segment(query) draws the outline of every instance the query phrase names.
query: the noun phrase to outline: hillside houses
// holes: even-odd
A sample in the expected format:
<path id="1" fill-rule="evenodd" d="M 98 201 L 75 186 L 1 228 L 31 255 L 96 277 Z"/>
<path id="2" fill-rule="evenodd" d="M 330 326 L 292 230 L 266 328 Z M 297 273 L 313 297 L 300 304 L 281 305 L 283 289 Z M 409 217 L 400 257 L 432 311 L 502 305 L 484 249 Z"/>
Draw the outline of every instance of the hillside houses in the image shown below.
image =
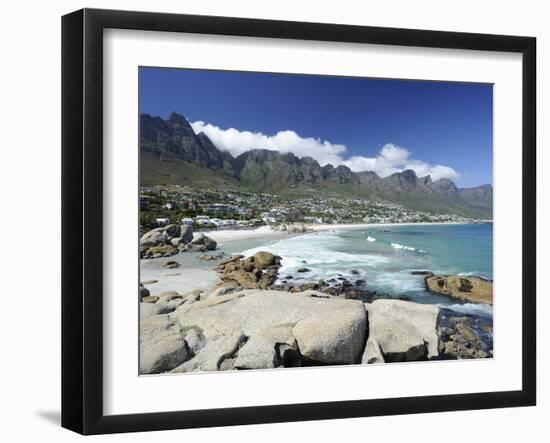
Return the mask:
<path id="1" fill-rule="evenodd" d="M 406 223 L 429 222 L 471 222 L 477 220 L 450 214 L 420 211 L 411 209 L 398 204 L 359 198 L 344 198 L 312 197 L 294 198 L 277 195 L 227 189 L 194 189 L 190 187 L 174 186 L 157 186 L 141 189 L 140 196 L 141 224 L 145 227 L 153 227 L 163 223 L 163 219 L 179 220 L 184 224 L 192 224 L 197 228 L 211 229 L 234 228 L 263 224 L 272 224 L 296 222 L 327 224 L 342 223 Z"/>

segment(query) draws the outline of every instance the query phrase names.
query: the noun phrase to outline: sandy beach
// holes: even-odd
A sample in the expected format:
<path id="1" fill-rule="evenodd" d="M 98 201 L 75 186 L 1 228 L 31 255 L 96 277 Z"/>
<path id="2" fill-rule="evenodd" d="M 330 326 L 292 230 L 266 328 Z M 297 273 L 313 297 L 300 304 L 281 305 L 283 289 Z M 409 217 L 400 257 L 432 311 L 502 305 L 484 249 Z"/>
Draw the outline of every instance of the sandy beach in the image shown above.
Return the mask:
<path id="1" fill-rule="evenodd" d="M 261 226 L 261 227 L 250 229 L 235 229 L 217 230 L 206 232 L 205 234 L 220 244 L 227 242 L 241 240 L 249 240 L 282 237 L 286 235 L 284 232 L 274 231 L 268 226 Z"/>
<path id="2" fill-rule="evenodd" d="M 186 293 L 194 289 L 201 289 L 206 292 L 211 291 L 214 285 L 219 281 L 217 273 L 213 269 L 216 262 L 207 262 L 199 259 L 200 253 L 181 253 L 169 258 L 145 259 L 140 259 L 140 280 L 145 286 L 150 291 L 151 295 L 159 295 L 166 291 L 176 291 L 182 294 Z M 175 261 L 180 265 L 178 268 L 168 269 L 163 265 L 168 261 Z"/>
<path id="3" fill-rule="evenodd" d="M 206 292 L 210 292 L 219 281 L 218 275 L 213 269 L 217 263 L 216 261 L 204 261 L 199 258 L 205 253 L 178 253 L 170 258 L 140 259 L 140 280 L 149 290 L 152 295 L 159 295 L 166 291 L 176 291 L 183 294 L 195 289 L 201 289 Z M 203 232 L 218 243 L 216 253 L 223 253 L 228 257 L 235 253 L 295 235 L 272 230 L 268 225 L 252 229 L 239 229 Z M 173 269 L 168 269 L 163 265 L 168 261 L 176 261 L 180 266 Z"/>
<path id="4" fill-rule="evenodd" d="M 283 231 L 272 230 L 270 226 L 261 226 L 261 227 L 250 229 L 238 229 L 218 230 L 206 232 L 207 235 L 219 243 L 243 240 L 275 239 L 287 237 L 291 235 L 304 235 L 301 233 L 296 233 L 290 234 Z M 363 229 L 374 228 L 381 228 L 401 226 L 443 225 L 447 225 L 464 224 L 455 222 L 429 223 L 391 223 L 379 224 L 369 223 L 355 224 L 303 224 L 310 231 L 317 232 L 343 230 Z"/>

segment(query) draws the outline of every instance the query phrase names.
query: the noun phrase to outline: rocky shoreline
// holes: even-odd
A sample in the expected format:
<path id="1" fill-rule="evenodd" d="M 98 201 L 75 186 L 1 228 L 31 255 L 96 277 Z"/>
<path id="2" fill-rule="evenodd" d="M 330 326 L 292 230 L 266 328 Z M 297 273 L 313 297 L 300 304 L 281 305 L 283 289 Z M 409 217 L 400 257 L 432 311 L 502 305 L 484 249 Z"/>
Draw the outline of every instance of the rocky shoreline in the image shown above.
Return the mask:
<path id="1" fill-rule="evenodd" d="M 394 296 L 367 289 L 367 281 L 363 279 L 349 279 L 342 275 L 326 280 L 322 279 L 314 282 L 295 281 L 297 276 L 289 274 L 281 277 L 279 273 L 282 258 L 267 252 L 257 252 L 254 256 L 246 257 L 240 254 L 234 255 L 220 262 L 215 268 L 220 277 L 221 281 L 216 287 L 222 289 L 226 292 L 243 289 L 270 289 L 295 293 L 310 290 L 316 290 L 330 295 L 370 302 L 379 299 L 392 299 L 409 300 L 406 296 Z M 483 303 L 492 305 L 492 282 L 477 276 L 441 276 L 435 275 L 430 271 L 412 271 L 411 274 L 425 276 L 424 281 L 426 290 L 435 294 L 447 296 L 460 302 Z M 296 270 L 298 274 L 306 275 L 311 271 L 305 266 Z M 210 259 L 222 259 L 222 256 L 209 256 Z M 361 274 L 356 270 L 352 270 L 350 274 L 357 275 Z"/>
<path id="2" fill-rule="evenodd" d="M 278 276 L 282 258 L 263 250 L 250 257 L 235 255 L 225 259 L 222 253 L 201 255 L 202 260 L 219 261 L 215 268 L 220 280 L 212 291 L 195 290 L 182 294 L 170 290 L 153 296 L 144 286 L 140 286 L 140 374 L 175 372 L 257 369 L 320 365 L 363 364 L 449 359 L 492 358 L 492 323 L 471 315 L 461 315 L 436 305 L 421 304 L 368 290 L 365 280 L 351 280 L 341 277 L 325 281 L 293 283 L 293 275 Z M 413 271 L 418 275 L 424 275 L 427 290 L 460 301 L 486 303 L 489 296 L 492 304 L 492 283 L 477 277 L 437 276 L 428 271 Z M 196 235 L 189 241 L 177 241 L 177 251 L 189 250 L 189 245 L 200 245 L 206 250 L 205 239 Z M 181 239 L 184 233 L 171 230 L 172 238 Z M 309 271 L 305 266 L 296 272 L 306 275 Z M 168 231 L 159 229 L 161 234 Z M 141 239 L 147 241 L 150 236 Z"/>
<path id="3" fill-rule="evenodd" d="M 142 235 L 140 239 L 140 258 L 145 259 L 166 257 L 170 257 L 181 252 L 203 252 L 212 251 L 217 248 L 217 242 L 202 233 L 194 233 L 192 225 L 183 225 L 171 224 L 162 227 L 156 228 Z"/>

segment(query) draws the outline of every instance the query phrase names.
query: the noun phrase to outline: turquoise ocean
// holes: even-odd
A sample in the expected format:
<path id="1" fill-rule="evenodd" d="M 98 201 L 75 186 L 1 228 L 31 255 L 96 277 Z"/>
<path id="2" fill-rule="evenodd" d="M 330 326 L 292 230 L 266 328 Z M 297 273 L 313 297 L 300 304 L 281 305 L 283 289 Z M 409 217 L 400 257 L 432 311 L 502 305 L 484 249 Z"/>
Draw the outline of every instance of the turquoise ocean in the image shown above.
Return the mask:
<path id="1" fill-rule="evenodd" d="M 493 280 L 493 224 L 475 224 L 435 225 L 407 225 L 318 232 L 268 242 L 262 246 L 240 251 L 247 256 L 261 250 L 266 250 L 282 257 L 282 267 L 279 272 L 280 281 L 288 275 L 293 275 L 293 282 L 326 280 L 343 276 L 351 281 L 366 280 L 367 289 L 397 297 L 406 296 L 414 302 L 436 304 L 462 313 L 492 316 L 492 306 L 457 303 L 449 298 L 432 294 L 425 290 L 423 276 L 412 275 L 412 271 L 430 271 L 436 274 L 473 275 Z M 299 273 L 299 268 L 307 268 L 309 272 Z"/>

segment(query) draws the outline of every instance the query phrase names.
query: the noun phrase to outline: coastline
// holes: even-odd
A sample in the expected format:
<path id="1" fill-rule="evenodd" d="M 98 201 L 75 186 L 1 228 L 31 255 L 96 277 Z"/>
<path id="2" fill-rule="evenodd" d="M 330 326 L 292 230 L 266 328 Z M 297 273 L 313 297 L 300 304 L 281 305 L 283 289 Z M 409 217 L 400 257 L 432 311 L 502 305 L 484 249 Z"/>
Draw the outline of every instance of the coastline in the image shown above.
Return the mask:
<path id="1" fill-rule="evenodd" d="M 302 224 L 310 231 L 301 233 L 287 233 L 280 231 L 272 230 L 270 226 L 262 226 L 258 228 L 250 229 L 229 229 L 215 230 L 206 232 L 207 235 L 223 246 L 223 243 L 244 240 L 260 240 L 265 239 L 274 240 L 280 238 L 287 238 L 297 235 L 305 235 L 317 232 L 351 230 L 377 228 L 397 227 L 401 226 L 458 225 L 471 224 L 462 222 L 420 222 L 418 223 L 371 223 L 349 224 Z"/>
<path id="2" fill-rule="evenodd" d="M 145 259 L 140 259 L 140 279 L 150 291 L 152 295 L 158 295 L 165 291 L 174 290 L 181 293 L 185 293 L 195 289 L 200 289 L 209 293 L 219 281 L 218 275 L 214 269 L 217 261 L 206 261 L 199 259 L 202 253 L 180 253 L 171 257 L 170 260 L 177 262 L 180 266 L 174 269 L 168 269 L 163 266 L 167 258 Z M 378 224 L 372 223 L 350 224 L 303 224 L 309 232 L 291 233 L 273 230 L 268 225 L 252 229 L 233 229 L 217 230 L 204 233 L 218 243 L 217 252 L 223 252 L 227 258 L 234 254 L 257 247 L 268 245 L 283 239 L 306 236 L 313 236 L 321 232 L 331 232 L 381 228 L 393 228 L 401 226 L 418 226 L 463 225 L 469 223 L 449 222 L 442 222 L 434 223 L 425 222 L 421 223 L 388 223 Z M 146 283 L 154 279 L 156 283 Z"/>

